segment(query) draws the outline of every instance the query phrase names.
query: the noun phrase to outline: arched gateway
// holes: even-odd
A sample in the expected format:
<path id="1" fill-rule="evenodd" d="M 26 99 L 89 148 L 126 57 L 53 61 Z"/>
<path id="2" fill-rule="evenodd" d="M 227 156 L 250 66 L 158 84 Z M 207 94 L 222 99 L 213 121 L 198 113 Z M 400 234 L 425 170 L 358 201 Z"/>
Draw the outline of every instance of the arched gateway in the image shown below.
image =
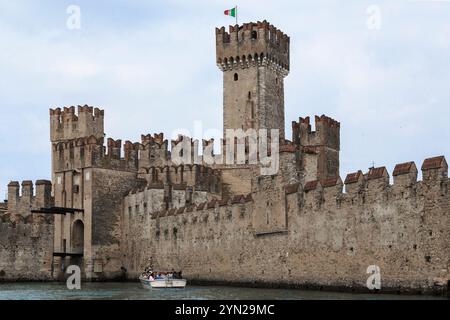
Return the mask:
<path id="1" fill-rule="evenodd" d="M 71 263 L 77 265 L 82 266 L 82 257 L 84 253 L 84 224 L 81 220 L 77 220 L 73 223 L 72 232 L 72 248 L 71 253 L 74 254 L 81 255 L 79 256 L 75 256 L 71 257 Z"/>

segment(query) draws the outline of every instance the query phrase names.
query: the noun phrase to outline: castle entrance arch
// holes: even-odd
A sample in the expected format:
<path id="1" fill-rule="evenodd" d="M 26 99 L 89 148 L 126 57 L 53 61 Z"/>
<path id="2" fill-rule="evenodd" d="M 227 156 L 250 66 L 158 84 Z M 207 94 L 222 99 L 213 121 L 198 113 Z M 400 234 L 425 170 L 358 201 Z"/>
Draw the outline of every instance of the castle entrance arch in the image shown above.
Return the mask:
<path id="1" fill-rule="evenodd" d="M 72 230 L 72 237 L 71 241 L 72 247 L 72 254 L 76 254 L 81 256 L 73 257 L 71 259 L 71 263 L 77 265 L 82 266 L 82 256 L 84 252 L 84 224 L 81 220 L 77 220 L 73 223 Z"/>
<path id="2" fill-rule="evenodd" d="M 84 250 L 84 224 L 81 220 L 77 220 L 73 223 L 72 236 L 72 253 L 79 254 L 83 254 Z"/>

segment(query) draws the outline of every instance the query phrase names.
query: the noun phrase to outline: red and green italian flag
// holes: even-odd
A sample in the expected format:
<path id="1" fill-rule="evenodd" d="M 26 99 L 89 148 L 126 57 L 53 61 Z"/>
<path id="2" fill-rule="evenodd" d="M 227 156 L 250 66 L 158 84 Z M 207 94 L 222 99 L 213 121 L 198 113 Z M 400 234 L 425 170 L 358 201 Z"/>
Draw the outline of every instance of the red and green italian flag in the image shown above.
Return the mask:
<path id="1" fill-rule="evenodd" d="M 236 17 L 237 13 L 237 7 L 227 10 L 224 11 L 224 14 L 228 16 L 235 17 Z"/>

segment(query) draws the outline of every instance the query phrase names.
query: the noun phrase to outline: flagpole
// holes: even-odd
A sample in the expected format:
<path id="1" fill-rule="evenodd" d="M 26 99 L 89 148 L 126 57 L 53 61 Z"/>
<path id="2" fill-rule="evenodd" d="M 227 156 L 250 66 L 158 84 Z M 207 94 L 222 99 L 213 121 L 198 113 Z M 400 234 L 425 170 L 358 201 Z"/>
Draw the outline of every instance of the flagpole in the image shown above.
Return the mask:
<path id="1" fill-rule="evenodd" d="M 238 25 L 238 6 L 235 7 L 236 17 L 236 25 Z"/>

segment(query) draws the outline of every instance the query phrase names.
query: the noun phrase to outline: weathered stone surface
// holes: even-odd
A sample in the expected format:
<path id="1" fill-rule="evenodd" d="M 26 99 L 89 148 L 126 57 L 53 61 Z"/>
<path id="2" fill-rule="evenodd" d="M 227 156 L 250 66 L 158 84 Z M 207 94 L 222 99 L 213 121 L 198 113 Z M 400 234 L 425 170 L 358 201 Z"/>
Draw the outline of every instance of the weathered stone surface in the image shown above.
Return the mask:
<path id="1" fill-rule="evenodd" d="M 378 197 L 366 202 L 356 195 L 347 194 L 335 195 L 317 195 L 318 190 L 313 190 L 304 195 L 305 203 L 299 208 L 297 192 L 286 195 L 287 206 L 286 211 L 289 223 L 285 233 L 278 229 L 262 232 L 254 228 L 254 215 L 263 212 L 257 205 L 267 205 L 256 200 L 243 206 L 238 204 L 185 214 L 187 222 L 183 223 L 182 216 L 161 217 L 145 233 L 145 245 L 136 250 L 142 258 L 128 268 L 130 278 L 134 278 L 145 264 L 145 257 L 153 257 L 157 267 L 163 269 L 182 269 L 189 279 L 238 283 L 267 283 L 274 282 L 275 275 L 280 284 L 296 286 L 351 287 L 364 289 L 367 278 L 366 270 L 369 265 L 377 265 L 381 268 L 383 288 L 402 291 L 415 290 L 429 292 L 435 290 L 433 278 L 449 279 L 449 244 L 450 221 L 447 213 L 450 205 L 448 192 L 445 196 L 425 191 L 419 183 L 414 186 L 416 196 L 395 197 L 393 186 L 387 188 L 388 202 Z M 135 237 L 133 232 L 132 242 L 136 244 L 142 243 L 141 234 Z M 207 214 L 211 219 L 194 220 L 202 214 Z M 172 231 L 176 227 L 176 236 Z"/>
<path id="2" fill-rule="evenodd" d="M 217 63 L 224 74 L 224 129 L 280 129 L 279 172 L 263 177 L 257 164 L 200 164 L 197 160 L 207 155 L 214 156 L 211 148 L 201 156 L 192 149 L 187 163 L 177 164 L 171 152 L 185 143 L 194 148 L 199 142 L 184 136 L 171 142 L 172 150 L 162 134 L 142 135 L 140 143 L 117 140 L 104 138 L 104 111 L 90 106 L 50 110 L 53 173 L 51 181 L 23 182 L 21 196 L 19 182 L 9 183 L 7 208 L 0 206 L 0 280 L 41 280 L 60 279 L 65 265 L 79 264 L 87 280 L 135 279 L 150 262 L 158 269 L 182 269 L 187 279 L 202 282 L 237 283 L 252 285 L 353 289 L 364 289 L 368 277 L 367 266 L 380 266 L 383 290 L 442 292 L 450 279 L 450 203 L 448 166 L 444 156 L 426 159 L 421 167 L 424 181 L 417 181 L 417 166 L 411 162 L 397 165 L 393 172 L 394 184 L 390 184 L 389 173 L 385 167 L 372 168 L 365 174 L 360 171 L 347 175 L 344 184 L 339 173 L 340 123 L 324 115 L 315 117 L 315 131 L 312 130 L 309 116 L 293 123 L 292 142 L 284 138 L 284 81 L 289 69 L 289 37 L 266 22 L 216 30 Z M 31 214 L 31 209 L 50 206 L 75 209 L 75 213 L 48 217 Z M 66 258 L 53 257 L 53 253 L 70 253 Z M 211 140 L 202 142 L 206 148 L 213 144 Z"/>
<path id="3" fill-rule="evenodd" d="M 0 219 L 0 282 L 7 281 L 35 281 L 52 280 L 53 241 L 54 229 L 53 223 L 36 216 L 28 222 L 24 222 L 14 223 L 7 217 Z"/>

